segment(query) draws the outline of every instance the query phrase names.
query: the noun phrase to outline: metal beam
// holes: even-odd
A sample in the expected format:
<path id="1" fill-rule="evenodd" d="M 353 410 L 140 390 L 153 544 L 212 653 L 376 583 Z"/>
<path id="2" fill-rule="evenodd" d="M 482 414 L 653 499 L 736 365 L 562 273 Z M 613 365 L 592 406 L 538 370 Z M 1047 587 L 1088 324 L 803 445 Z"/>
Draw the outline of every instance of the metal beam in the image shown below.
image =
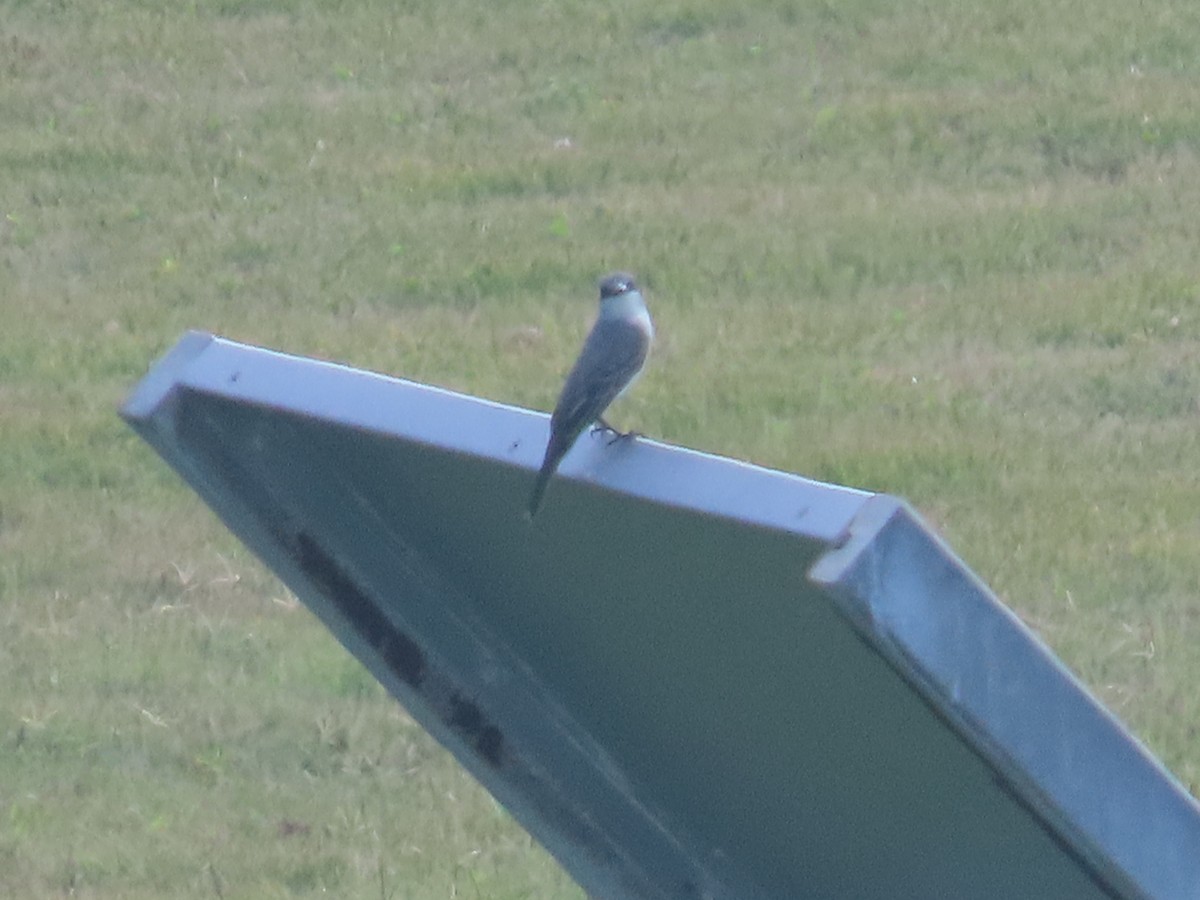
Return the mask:
<path id="1" fill-rule="evenodd" d="M 192 333 L 153 368 L 121 413 L 439 741 L 594 895 L 607 898 L 1114 898 L 1195 898 L 1200 880 L 1200 807 L 902 502 L 646 440 L 613 444 L 589 435 L 567 456 L 534 523 L 522 515 L 547 434 L 547 416 L 422 385 Z"/>

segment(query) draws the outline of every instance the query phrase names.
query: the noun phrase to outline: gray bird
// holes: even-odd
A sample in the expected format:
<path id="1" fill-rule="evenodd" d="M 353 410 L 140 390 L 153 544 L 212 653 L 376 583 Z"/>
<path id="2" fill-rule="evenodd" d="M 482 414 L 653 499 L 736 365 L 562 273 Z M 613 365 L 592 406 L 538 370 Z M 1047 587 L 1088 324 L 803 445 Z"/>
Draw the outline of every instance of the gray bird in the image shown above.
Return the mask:
<path id="1" fill-rule="evenodd" d="M 654 337 L 654 329 L 643 298 L 632 276 L 625 273 L 614 273 L 600 281 L 600 310 L 577 361 L 568 376 L 551 418 L 549 440 L 528 506 L 530 518 L 536 514 L 549 481 L 563 458 L 587 426 L 596 423 L 620 437 L 628 437 L 612 428 L 602 417 L 608 406 L 631 386 L 644 367 Z"/>

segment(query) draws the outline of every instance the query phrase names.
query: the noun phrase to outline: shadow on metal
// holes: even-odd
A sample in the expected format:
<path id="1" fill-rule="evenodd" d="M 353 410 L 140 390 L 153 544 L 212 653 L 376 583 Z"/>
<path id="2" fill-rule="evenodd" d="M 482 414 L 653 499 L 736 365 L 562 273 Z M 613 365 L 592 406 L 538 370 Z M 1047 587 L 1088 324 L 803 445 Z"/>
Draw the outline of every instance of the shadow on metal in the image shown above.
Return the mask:
<path id="1" fill-rule="evenodd" d="M 1196 898 L 1200 881 L 1200 807 L 900 501 L 643 440 L 608 445 L 602 435 L 585 436 L 565 460 L 533 524 L 522 515 L 547 434 L 547 416 L 396 379 L 190 333 L 150 371 L 121 413 L 403 704 L 597 897 L 615 898 Z"/>

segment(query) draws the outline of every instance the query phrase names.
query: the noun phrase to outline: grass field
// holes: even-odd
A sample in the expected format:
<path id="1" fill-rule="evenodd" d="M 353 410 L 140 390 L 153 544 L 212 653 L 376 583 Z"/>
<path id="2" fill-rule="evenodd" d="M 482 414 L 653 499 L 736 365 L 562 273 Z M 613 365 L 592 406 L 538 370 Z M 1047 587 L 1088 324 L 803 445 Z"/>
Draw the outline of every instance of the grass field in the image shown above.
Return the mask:
<path id="1" fill-rule="evenodd" d="M 417 727 L 114 415 L 123 393 L 187 327 L 437 383 L 503 401 L 549 408 L 594 309 L 595 279 L 612 267 L 641 273 L 662 340 L 646 376 L 613 418 L 661 439 L 910 498 L 957 550 L 1192 790 L 1200 790 L 1200 74 L 1200 5 L 1188 0 L 992 4 L 991 0 L 601 3 L 360 2 L 7 0 L 0 23 L 0 895 L 30 897 L 236 897 L 555 898 L 581 896 L 565 876 Z"/>

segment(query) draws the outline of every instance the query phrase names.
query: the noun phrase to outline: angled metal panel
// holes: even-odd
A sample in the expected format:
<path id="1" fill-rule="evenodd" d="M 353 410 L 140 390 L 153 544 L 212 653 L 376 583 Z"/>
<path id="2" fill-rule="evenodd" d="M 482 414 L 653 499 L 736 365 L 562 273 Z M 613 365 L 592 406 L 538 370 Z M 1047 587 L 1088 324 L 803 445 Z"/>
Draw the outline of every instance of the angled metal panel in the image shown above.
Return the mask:
<path id="1" fill-rule="evenodd" d="M 1047 649 L 902 501 L 878 495 L 865 505 L 844 545 L 821 558 L 810 573 L 817 583 L 826 585 L 860 633 L 996 770 L 1006 785 L 1080 860 L 1127 896 L 1180 898 L 1200 897 L 1200 833 L 1196 802 Z"/>
<path id="2" fill-rule="evenodd" d="M 930 534 L 895 501 L 644 440 L 615 444 L 586 436 L 567 457 L 535 524 L 521 514 L 546 438 L 547 416 L 404 381 L 192 334 L 156 366 L 130 397 L 122 414 L 444 745 L 595 895 L 609 898 L 1190 897 L 1197 866 L 1176 851 L 1200 842 L 1200 816 L 1194 803 Z M 1087 793 L 1107 793 L 1119 779 L 1121 827 L 1102 827 Z M 1053 697 L 1059 719 L 1021 718 L 1016 700 L 1029 690 Z M 1042 753 L 1083 726 L 1089 752 L 1043 759 Z M 1152 873 L 1154 858 L 1178 866 L 1174 879 Z M 1004 651 L 987 654 L 971 644 L 985 636 Z"/>

